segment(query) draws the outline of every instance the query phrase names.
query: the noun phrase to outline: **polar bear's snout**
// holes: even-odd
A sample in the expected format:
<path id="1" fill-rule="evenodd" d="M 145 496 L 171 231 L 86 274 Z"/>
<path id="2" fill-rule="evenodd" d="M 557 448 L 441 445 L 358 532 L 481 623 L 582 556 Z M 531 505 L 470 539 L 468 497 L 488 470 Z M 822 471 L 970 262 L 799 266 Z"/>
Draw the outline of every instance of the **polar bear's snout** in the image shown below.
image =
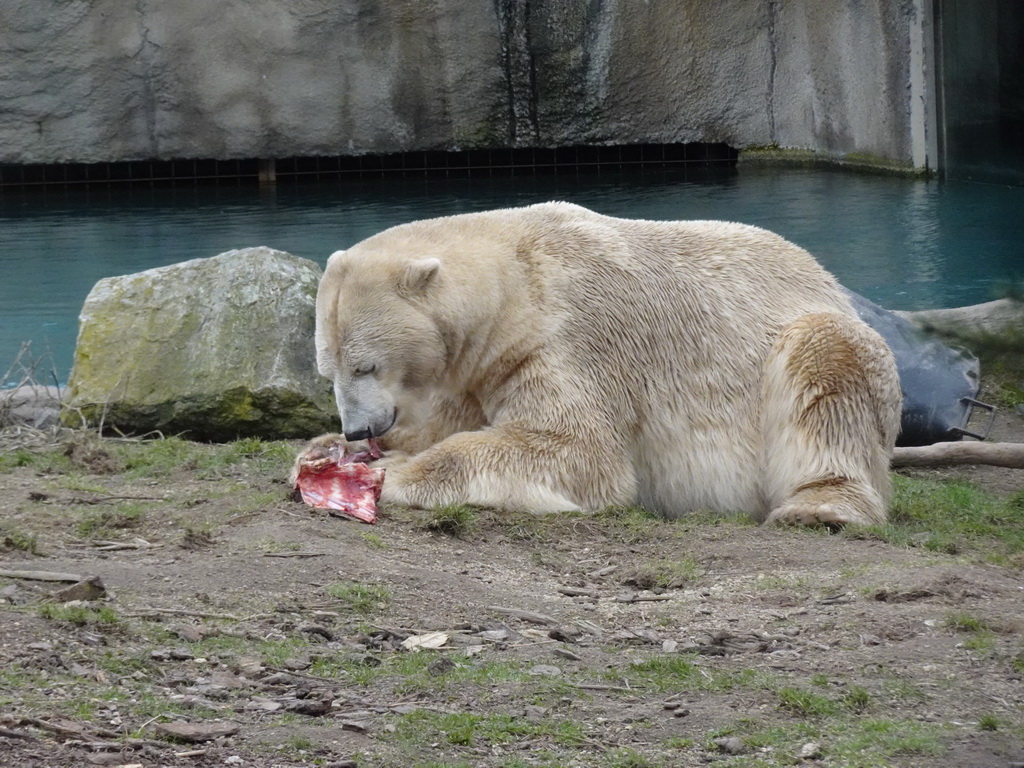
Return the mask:
<path id="1" fill-rule="evenodd" d="M 384 388 L 369 376 L 357 378 L 344 387 L 340 382 L 336 382 L 335 387 L 336 400 L 344 434 L 347 440 L 354 441 L 380 437 L 390 430 L 397 418 L 397 409 Z"/>
<path id="2" fill-rule="evenodd" d="M 386 433 L 393 425 L 397 416 L 397 410 L 392 408 L 390 416 L 375 420 L 359 419 L 353 421 L 342 419 L 344 434 L 347 440 L 351 442 L 380 437 Z"/>

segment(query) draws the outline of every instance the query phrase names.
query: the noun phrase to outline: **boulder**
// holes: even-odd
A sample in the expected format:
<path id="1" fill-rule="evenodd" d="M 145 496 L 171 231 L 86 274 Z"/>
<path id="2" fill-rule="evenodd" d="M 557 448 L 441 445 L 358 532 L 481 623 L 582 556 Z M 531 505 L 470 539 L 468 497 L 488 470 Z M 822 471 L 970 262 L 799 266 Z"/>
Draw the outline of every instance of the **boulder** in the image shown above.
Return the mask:
<path id="1" fill-rule="evenodd" d="M 338 428 L 330 384 L 316 372 L 314 347 L 315 297 L 321 270 L 316 263 L 265 247 L 255 247 L 98 281 L 87 298 L 81 312 L 78 338 L 64 419 L 73 427 L 84 423 L 136 434 L 157 430 L 200 440 L 228 440 L 246 436 L 269 438 L 303 438 Z"/>

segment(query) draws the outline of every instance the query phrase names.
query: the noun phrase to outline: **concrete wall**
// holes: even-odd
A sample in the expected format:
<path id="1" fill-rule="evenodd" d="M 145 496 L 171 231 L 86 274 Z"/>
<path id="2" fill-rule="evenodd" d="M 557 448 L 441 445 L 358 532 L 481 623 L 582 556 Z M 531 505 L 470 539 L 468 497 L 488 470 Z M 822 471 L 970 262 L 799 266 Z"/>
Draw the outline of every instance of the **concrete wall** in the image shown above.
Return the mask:
<path id="1" fill-rule="evenodd" d="M 38 163 L 187 158 L 282 157 L 490 147 L 714 141 L 739 147 L 777 145 L 834 155 L 857 154 L 899 165 L 913 165 L 911 113 L 911 37 L 922 22 L 911 0 L 421 0 L 3 0 L 0 17 L 0 163 Z"/>

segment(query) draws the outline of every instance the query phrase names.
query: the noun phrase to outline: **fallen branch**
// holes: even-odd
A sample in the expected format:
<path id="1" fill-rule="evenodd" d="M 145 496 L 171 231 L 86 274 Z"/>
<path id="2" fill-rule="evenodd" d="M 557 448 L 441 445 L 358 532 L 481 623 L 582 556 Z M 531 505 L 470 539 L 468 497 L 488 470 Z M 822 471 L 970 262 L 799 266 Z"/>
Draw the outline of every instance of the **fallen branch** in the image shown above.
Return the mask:
<path id="1" fill-rule="evenodd" d="M 617 602 L 627 603 L 650 602 L 658 602 L 670 600 L 670 595 L 665 595 L 651 594 L 647 595 L 637 594 L 625 594 L 615 598 Z"/>
<path id="2" fill-rule="evenodd" d="M 313 552 L 290 551 L 288 552 L 272 552 L 264 553 L 263 557 L 284 558 L 312 558 L 316 557 L 329 556 L 329 553 Z"/>
<path id="3" fill-rule="evenodd" d="M 497 613 L 515 618 L 531 623 L 553 626 L 559 624 L 559 621 L 548 615 L 536 612 L 512 608 L 508 608 L 499 606 L 488 606 L 488 609 Z"/>
<path id="4" fill-rule="evenodd" d="M 0 569 L 0 577 L 18 579 L 54 582 L 67 582 L 76 583 L 83 580 L 82 575 L 46 571 L 12 570 Z"/>
<path id="5" fill-rule="evenodd" d="M 24 733 L 16 730 L 0 727 L 0 737 L 21 739 L 31 741 L 38 741 L 35 737 L 30 734 Z"/>
<path id="6" fill-rule="evenodd" d="M 1014 468 L 1024 468 L 1024 443 L 988 443 L 987 442 L 942 442 L 927 446 L 915 447 L 895 447 L 891 463 L 891 467 L 933 467 L 980 464 Z"/>

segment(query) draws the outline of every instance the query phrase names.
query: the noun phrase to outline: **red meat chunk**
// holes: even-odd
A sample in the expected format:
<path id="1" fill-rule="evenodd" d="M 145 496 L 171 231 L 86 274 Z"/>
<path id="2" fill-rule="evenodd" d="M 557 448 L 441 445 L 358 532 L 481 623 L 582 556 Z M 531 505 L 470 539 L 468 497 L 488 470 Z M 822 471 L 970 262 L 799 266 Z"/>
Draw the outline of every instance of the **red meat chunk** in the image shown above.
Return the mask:
<path id="1" fill-rule="evenodd" d="M 366 463 L 383 455 L 372 438 L 368 451 L 349 453 L 344 444 L 338 443 L 311 450 L 300 459 L 296 485 L 303 501 L 313 507 L 329 509 L 371 524 L 376 522 L 377 509 L 386 469 L 371 467 Z"/>

